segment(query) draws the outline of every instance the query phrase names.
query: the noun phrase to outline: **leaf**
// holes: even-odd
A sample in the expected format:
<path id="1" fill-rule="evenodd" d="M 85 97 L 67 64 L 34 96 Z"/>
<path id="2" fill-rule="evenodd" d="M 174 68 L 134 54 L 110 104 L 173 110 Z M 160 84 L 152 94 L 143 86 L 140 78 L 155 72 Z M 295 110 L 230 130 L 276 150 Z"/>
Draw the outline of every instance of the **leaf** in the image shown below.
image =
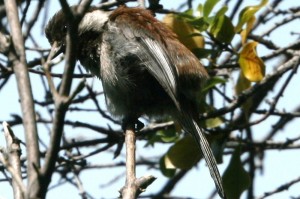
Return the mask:
<path id="1" fill-rule="evenodd" d="M 216 13 L 215 17 L 217 18 L 223 16 L 224 16 L 228 9 L 228 7 L 227 6 L 224 6 Z"/>
<path id="2" fill-rule="evenodd" d="M 221 163 L 223 163 L 223 157 L 225 145 L 227 140 L 227 136 L 222 135 L 221 137 L 217 136 L 213 136 L 212 138 L 212 135 L 210 139 L 211 141 L 211 148 L 213 152 L 215 158 L 218 164 Z"/>
<path id="3" fill-rule="evenodd" d="M 238 61 L 244 76 L 250 81 L 253 82 L 257 82 L 262 80 L 265 75 L 265 67 L 264 63 L 258 56 L 256 50 L 257 42 L 250 42 L 245 45 L 240 53 L 239 59 Z"/>
<path id="4" fill-rule="evenodd" d="M 216 17 L 210 29 L 211 34 L 219 41 L 221 42 L 230 43 L 232 40 L 235 34 L 234 27 L 231 22 L 231 20 L 225 15 L 221 15 L 223 16 Z"/>
<path id="5" fill-rule="evenodd" d="M 196 10 L 197 10 L 199 14 L 197 15 L 202 16 L 203 16 L 203 4 L 199 3 L 201 4 L 198 5 Z"/>
<path id="6" fill-rule="evenodd" d="M 168 14 L 164 17 L 163 22 L 168 26 L 177 34 L 178 38 L 188 49 L 192 50 L 198 48 L 203 48 L 205 43 L 204 40 L 203 36 L 194 28 L 182 18 L 174 14 Z"/>
<path id="7" fill-rule="evenodd" d="M 245 90 L 251 87 L 251 82 L 244 76 L 242 72 L 240 72 L 238 80 L 236 85 L 235 88 L 236 95 L 238 95 L 242 93 Z M 253 98 L 251 97 L 250 97 L 243 103 L 242 108 L 244 112 L 245 119 L 247 120 L 249 119 L 248 117 L 250 113 L 250 109 L 252 106 L 253 102 Z"/>
<path id="8" fill-rule="evenodd" d="M 244 8 L 241 12 L 239 16 L 239 20 L 237 25 L 235 29 L 236 32 L 240 32 L 244 24 L 245 24 L 254 16 L 257 11 L 268 3 L 268 0 L 262 0 L 259 5 L 252 6 L 248 6 Z"/>
<path id="9" fill-rule="evenodd" d="M 251 82 L 246 78 L 245 77 L 241 71 L 237 82 L 237 83 L 235 87 L 236 94 L 238 95 L 242 93 L 245 90 L 251 87 Z M 245 118 L 248 122 L 249 116 L 251 114 L 250 110 L 253 104 L 253 97 L 249 97 L 242 105 L 243 113 L 245 117 Z"/>
<path id="10" fill-rule="evenodd" d="M 184 137 L 173 145 L 168 151 L 166 155 L 165 155 L 167 160 L 169 161 L 167 166 L 166 164 L 166 168 L 172 168 L 189 169 L 195 165 L 201 158 L 202 157 L 200 153 L 199 149 L 195 141 L 192 136 L 189 135 Z"/>
<path id="11" fill-rule="evenodd" d="M 204 126 L 206 128 L 214 128 L 218 127 L 224 123 L 225 121 L 224 117 L 220 116 L 215 117 L 211 118 L 210 118 L 203 121 L 203 120 L 200 122 L 202 126 Z M 206 108 L 202 111 L 205 112 L 211 112 L 216 110 L 216 108 L 207 104 L 202 105 L 202 107 Z M 210 135 L 206 138 L 209 140 L 212 136 L 213 135 Z"/>
<path id="12" fill-rule="evenodd" d="M 213 54 L 215 54 L 219 52 L 220 51 L 210 49 L 196 48 L 197 49 L 193 49 L 192 51 L 196 56 L 197 57 L 200 59 L 202 58 L 206 58 Z"/>
<path id="13" fill-rule="evenodd" d="M 202 88 L 202 92 L 206 92 L 217 85 L 218 84 L 224 84 L 228 81 L 227 80 L 217 76 L 215 76 L 210 78 L 206 81 L 206 82 L 203 89 Z"/>
<path id="14" fill-rule="evenodd" d="M 207 20 L 202 17 L 198 18 L 195 18 L 191 20 L 188 21 L 188 25 L 189 24 L 194 27 L 197 29 L 195 30 L 203 31 L 207 30 L 207 29 L 209 26 L 209 20 Z"/>
<path id="15" fill-rule="evenodd" d="M 147 146 L 151 145 L 152 146 L 157 142 L 163 142 L 167 143 L 174 142 L 177 140 L 178 140 L 179 136 L 176 130 L 177 129 L 171 128 L 166 129 L 168 130 L 160 130 L 153 134 L 148 136 L 148 142 L 146 143 L 146 147 Z"/>
<path id="16" fill-rule="evenodd" d="M 242 30 L 240 34 L 242 38 L 242 44 L 244 45 L 246 42 L 248 35 L 252 29 L 253 26 L 256 20 L 255 16 L 252 16 L 247 23 L 246 28 L 247 29 Z"/>
<path id="17" fill-rule="evenodd" d="M 203 6 L 203 15 L 206 19 L 208 17 L 214 7 L 219 1 L 220 0 L 206 0 L 206 1 Z"/>
<path id="18" fill-rule="evenodd" d="M 239 75 L 239 77 L 237 83 L 235 87 L 235 91 L 237 95 L 241 94 L 244 90 L 248 89 L 251 85 L 251 82 L 246 78 L 245 77 L 242 72 Z"/>
<path id="19" fill-rule="evenodd" d="M 166 161 L 166 156 L 163 156 L 160 160 L 159 162 L 160 168 L 161 171 L 164 176 L 169 177 L 173 177 L 175 175 L 176 171 L 176 169 L 172 168 L 168 168 L 165 166 L 169 164 L 168 161 L 167 159 Z"/>
<path id="20" fill-rule="evenodd" d="M 232 156 L 229 164 L 222 177 L 225 191 L 226 194 L 228 199 L 239 199 L 244 190 L 245 190 L 249 187 L 251 183 L 251 179 L 249 175 L 243 166 L 240 157 L 240 150 L 238 147 L 234 152 Z"/>
<path id="21" fill-rule="evenodd" d="M 221 117 L 213 117 L 215 118 L 210 118 L 205 120 L 205 127 L 210 128 L 214 128 L 218 127 L 224 123 L 224 119 Z"/>

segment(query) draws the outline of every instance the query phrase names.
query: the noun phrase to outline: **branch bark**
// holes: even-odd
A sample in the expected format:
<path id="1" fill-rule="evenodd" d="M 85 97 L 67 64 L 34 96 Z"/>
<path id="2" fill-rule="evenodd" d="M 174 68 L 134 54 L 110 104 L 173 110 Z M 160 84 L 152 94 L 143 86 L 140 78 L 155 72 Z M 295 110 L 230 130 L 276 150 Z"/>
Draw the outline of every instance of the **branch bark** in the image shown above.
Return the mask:
<path id="1" fill-rule="evenodd" d="M 50 184 L 51 178 L 54 171 L 56 162 L 60 148 L 61 137 L 62 137 L 64 126 L 64 122 L 67 110 L 70 103 L 71 102 L 70 93 L 72 82 L 72 77 L 74 70 L 76 59 L 75 54 L 76 56 L 77 44 L 77 31 L 79 20 L 84 14 L 91 2 L 91 0 L 86 0 L 81 3 L 78 8 L 78 12 L 73 14 L 70 9 L 68 3 L 64 0 L 60 0 L 62 7 L 65 12 L 70 26 L 68 32 L 66 40 L 67 40 L 66 56 L 65 63 L 64 71 L 60 88 L 58 92 L 53 90 L 55 106 L 55 112 L 49 147 L 48 151 L 46 155 L 45 162 L 41 171 L 41 176 L 43 180 L 43 185 L 41 193 L 41 197 L 45 198 L 49 184 Z M 50 55 L 51 58 L 51 52 Z"/>
<path id="2" fill-rule="evenodd" d="M 35 112 L 31 87 L 27 66 L 26 62 L 25 51 L 24 43 L 20 24 L 18 15 L 18 11 L 16 1 L 5 0 L 5 4 L 7 16 L 11 32 L 14 50 L 9 51 L 9 58 L 13 64 L 13 68 L 15 75 L 17 83 L 19 96 L 20 97 L 24 128 L 27 146 L 27 159 L 28 165 L 27 170 L 28 176 L 27 197 L 33 198 L 37 196 L 40 188 L 39 182 L 38 173 L 35 169 L 40 167 L 40 159 L 38 141 L 38 136 L 35 117 Z"/>
<path id="3" fill-rule="evenodd" d="M 7 122 L 3 122 L 4 133 L 6 140 L 7 155 L 7 159 L 3 157 L 1 161 L 6 167 L 8 169 L 12 176 L 12 185 L 14 193 L 14 199 L 24 199 L 26 191 L 26 188 L 22 181 L 21 168 L 21 164 L 20 157 L 21 153 L 20 142 L 18 138 L 16 138 L 13 132 L 9 126 Z"/>
<path id="4" fill-rule="evenodd" d="M 122 191 L 122 195 L 124 199 L 132 199 L 136 198 L 138 188 L 135 183 L 136 179 L 136 175 L 135 166 L 136 162 L 135 155 L 135 148 L 136 150 L 135 141 L 136 141 L 134 129 L 133 127 L 128 127 L 125 132 L 126 155 L 126 181 L 124 189 Z"/>
<path id="5" fill-rule="evenodd" d="M 119 191 L 123 199 L 134 199 L 138 197 L 138 195 L 145 191 L 146 188 L 156 179 L 155 177 L 151 175 L 143 176 L 137 179 L 136 176 L 136 159 L 135 155 L 136 145 L 136 138 L 134 124 L 130 124 L 126 126 L 125 134 L 126 154 L 126 179 L 125 186 Z"/>

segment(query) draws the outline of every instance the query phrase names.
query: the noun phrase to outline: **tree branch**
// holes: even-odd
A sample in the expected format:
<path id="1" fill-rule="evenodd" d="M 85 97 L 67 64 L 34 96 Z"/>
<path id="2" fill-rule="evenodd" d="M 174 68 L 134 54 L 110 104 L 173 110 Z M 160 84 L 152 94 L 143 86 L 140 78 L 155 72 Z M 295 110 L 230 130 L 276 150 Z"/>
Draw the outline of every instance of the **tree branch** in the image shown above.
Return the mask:
<path id="1" fill-rule="evenodd" d="M 300 177 L 296 178 L 296 179 L 284 184 L 280 186 L 274 190 L 269 192 L 265 192 L 263 196 L 258 197 L 258 199 L 263 199 L 275 194 L 286 190 L 290 188 L 290 187 L 296 183 L 299 183 L 300 181 Z"/>
<path id="2" fill-rule="evenodd" d="M 38 173 L 35 169 L 40 167 L 40 161 L 37 130 L 35 118 L 35 112 L 32 93 L 31 87 L 26 61 L 24 43 L 20 24 L 18 15 L 18 11 L 16 1 L 5 0 L 6 11 L 10 27 L 13 44 L 15 52 L 10 51 L 9 58 L 13 64 L 13 68 L 16 78 L 18 89 L 19 94 L 21 102 L 21 106 L 23 118 L 27 148 L 28 168 L 27 166 L 28 179 L 27 194 L 32 198 L 37 197 L 40 187 L 39 182 Z"/>
<path id="3" fill-rule="evenodd" d="M 137 192 L 138 188 L 135 183 L 136 179 L 135 164 L 136 164 L 135 157 L 135 150 L 136 148 L 135 143 L 136 139 L 135 136 L 134 127 L 130 127 L 126 129 L 125 134 L 126 154 L 126 179 L 125 186 L 121 193 L 122 194 L 122 198 L 127 199 L 133 199 L 137 197 Z"/>
<path id="4" fill-rule="evenodd" d="M 126 156 L 126 179 L 125 186 L 119 191 L 123 199 L 134 199 L 138 197 L 138 195 L 145 191 L 145 190 L 156 178 L 153 176 L 149 175 L 141 177 L 137 179 L 136 176 L 136 162 L 135 153 L 136 147 L 135 142 L 136 144 L 136 138 L 134 124 L 128 124 L 125 131 Z"/>
<path id="5" fill-rule="evenodd" d="M 55 106 L 55 112 L 52 131 L 51 130 L 51 135 L 49 148 L 45 159 L 45 163 L 41 171 L 41 174 L 44 180 L 42 193 L 44 199 L 48 187 L 51 180 L 51 177 L 55 169 L 55 165 L 60 147 L 61 138 L 63 133 L 64 123 L 66 113 L 70 102 L 70 98 L 69 98 L 72 81 L 72 77 L 74 70 L 76 59 L 75 54 L 76 56 L 77 44 L 77 32 L 78 24 L 91 2 L 91 0 L 82 1 L 78 8 L 78 12 L 73 14 L 70 9 L 69 6 L 65 0 L 60 0 L 63 9 L 66 14 L 67 19 L 69 23 L 69 27 L 67 37 L 67 44 L 65 60 L 65 64 L 64 71 L 60 88 L 58 94 L 54 96 Z M 52 91 L 55 93 L 57 91 Z"/>
<path id="6" fill-rule="evenodd" d="M 5 157 L 0 157 L 2 162 L 10 172 L 13 178 L 12 179 L 12 185 L 14 193 L 14 199 L 24 199 L 26 191 L 26 188 L 22 181 L 21 167 L 20 154 L 21 156 L 20 139 L 16 138 L 13 132 L 9 126 L 7 122 L 3 122 L 4 134 L 6 139 L 8 162 Z"/>

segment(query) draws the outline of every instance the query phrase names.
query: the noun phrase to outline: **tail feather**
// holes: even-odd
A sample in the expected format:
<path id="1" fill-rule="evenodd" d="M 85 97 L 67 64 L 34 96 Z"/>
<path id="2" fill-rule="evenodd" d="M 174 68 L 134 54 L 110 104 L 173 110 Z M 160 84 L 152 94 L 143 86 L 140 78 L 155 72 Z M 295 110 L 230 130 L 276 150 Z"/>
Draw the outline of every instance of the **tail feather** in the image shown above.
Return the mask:
<path id="1" fill-rule="evenodd" d="M 192 134 L 198 145 L 209 169 L 211 176 L 213 179 L 215 183 L 215 185 L 219 194 L 221 198 L 226 198 L 222 183 L 222 179 L 219 172 L 216 161 L 213 154 L 208 142 L 203 132 L 200 128 L 196 122 L 190 115 L 186 113 L 182 113 L 182 115 L 179 119 L 179 121 L 183 127 L 185 131 L 186 131 Z"/>

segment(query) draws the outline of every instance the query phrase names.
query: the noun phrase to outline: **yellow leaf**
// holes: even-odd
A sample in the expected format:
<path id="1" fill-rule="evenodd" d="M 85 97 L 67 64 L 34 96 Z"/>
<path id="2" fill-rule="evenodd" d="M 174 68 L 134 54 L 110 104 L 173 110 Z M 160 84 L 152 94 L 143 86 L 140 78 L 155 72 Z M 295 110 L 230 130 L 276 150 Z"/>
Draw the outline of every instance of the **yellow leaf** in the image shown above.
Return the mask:
<path id="1" fill-rule="evenodd" d="M 168 14 L 163 18 L 163 22 L 177 34 L 178 38 L 187 48 L 191 50 L 204 47 L 204 40 L 203 36 L 200 35 L 200 32 L 187 23 L 185 21 L 174 14 Z M 193 35 L 193 36 L 190 35 L 194 34 Z M 196 36 L 194 35 L 197 34 Z"/>
<path id="2" fill-rule="evenodd" d="M 239 20 L 237 25 L 235 29 L 236 32 L 240 32 L 244 24 L 245 24 L 254 16 L 257 11 L 268 3 L 268 0 L 262 0 L 259 5 L 253 6 L 248 6 L 244 8 L 241 12 L 239 16 Z"/>
<path id="3" fill-rule="evenodd" d="M 250 81 L 253 82 L 257 82 L 262 80 L 265 74 L 265 67 L 264 63 L 258 56 L 256 50 L 257 42 L 250 42 L 246 44 L 245 44 L 240 54 L 239 59 L 238 61 L 244 76 Z"/>
<path id="4" fill-rule="evenodd" d="M 242 40 L 242 41 L 243 46 L 246 42 L 249 32 L 251 31 L 254 24 L 256 20 L 255 16 L 252 16 L 248 21 L 246 27 L 246 29 L 242 30 L 240 34 L 241 34 Z"/>

